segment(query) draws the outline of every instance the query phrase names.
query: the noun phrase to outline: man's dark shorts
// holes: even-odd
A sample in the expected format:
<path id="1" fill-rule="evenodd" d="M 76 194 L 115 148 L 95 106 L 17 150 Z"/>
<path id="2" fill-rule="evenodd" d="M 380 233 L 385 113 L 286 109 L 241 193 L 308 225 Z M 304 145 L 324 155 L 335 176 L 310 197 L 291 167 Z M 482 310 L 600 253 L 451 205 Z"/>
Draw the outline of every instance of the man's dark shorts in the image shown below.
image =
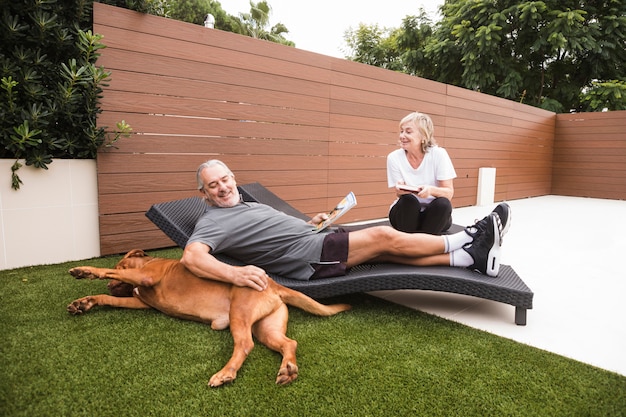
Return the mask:
<path id="1" fill-rule="evenodd" d="M 328 278 L 329 277 L 345 275 L 347 270 L 346 263 L 348 258 L 349 236 L 349 231 L 339 228 L 326 234 L 324 240 L 321 254 L 320 263 L 312 265 L 315 270 L 310 279 Z"/>

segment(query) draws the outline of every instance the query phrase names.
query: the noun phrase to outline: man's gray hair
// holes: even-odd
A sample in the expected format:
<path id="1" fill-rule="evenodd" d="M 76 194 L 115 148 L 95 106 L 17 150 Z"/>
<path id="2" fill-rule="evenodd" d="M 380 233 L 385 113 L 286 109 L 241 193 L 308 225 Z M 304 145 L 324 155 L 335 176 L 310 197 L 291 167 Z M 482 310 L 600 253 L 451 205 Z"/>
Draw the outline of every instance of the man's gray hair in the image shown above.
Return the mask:
<path id="1" fill-rule="evenodd" d="M 212 167 L 218 165 L 223 167 L 231 177 L 235 177 L 232 171 L 228 167 L 225 163 L 217 159 L 213 159 L 205 162 L 200 165 L 197 171 L 196 177 L 197 177 L 198 190 L 202 190 L 204 186 L 201 176 L 201 174 L 204 169 Z"/>

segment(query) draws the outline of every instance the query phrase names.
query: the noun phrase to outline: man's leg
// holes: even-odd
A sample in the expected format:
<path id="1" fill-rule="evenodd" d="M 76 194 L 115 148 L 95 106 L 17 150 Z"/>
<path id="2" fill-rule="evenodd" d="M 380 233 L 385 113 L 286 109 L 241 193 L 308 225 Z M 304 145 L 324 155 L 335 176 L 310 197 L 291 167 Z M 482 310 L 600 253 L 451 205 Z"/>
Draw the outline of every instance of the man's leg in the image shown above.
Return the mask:
<path id="1" fill-rule="evenodd" d="M 443 236 L 438 236 L 419 233 L 406 233 L 398 231 L 388 226 L 378 226 L 350 232 L 347 266 L 349 267 L 366 262 L 395 262 L 416 265 L 450 265 L 449 256 L 446 252 L 446 243 Z M 467 241 L 471 242 L 472 238 L 468 235 Z M 459 248 L 450 248 L 451 251 Z"/>
<path id="2" fill-rule="evenodd" d="M 499 268 L 499 249 L 502 237 L 508 226 L 510 215 L 510 208 L 504 202 L 487 216 L 464 231 L 450 236 L 437 236 L 419 233 L 415 234 L 407 234 L 385 226 L 369 228 L 351 232 L 349 236 L 348 267 L 367 262 L 393 262 L 420 266 L 447 265 L 470 267 L 492 276 L 496 276 Z M 462 248 L 469 255 L 467 263 L 452 262 L 449 253 Z M 498 213 L 498 210 L 506 209 L 508 219 L 503 222 Z"/>

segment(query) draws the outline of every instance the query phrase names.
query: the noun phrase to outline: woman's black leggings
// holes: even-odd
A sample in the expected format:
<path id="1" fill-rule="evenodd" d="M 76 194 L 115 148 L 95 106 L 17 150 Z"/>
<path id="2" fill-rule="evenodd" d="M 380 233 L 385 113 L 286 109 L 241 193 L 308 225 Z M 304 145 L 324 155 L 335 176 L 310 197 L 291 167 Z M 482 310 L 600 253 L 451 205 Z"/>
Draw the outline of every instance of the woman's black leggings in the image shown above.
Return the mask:
<path id="1" fill-rule="evenodd" d="M 452 206 L 450 200 L 444 197 L 438 197 L 429 203 L 422 212 L 418 199 L 413 196 L 414 195 L 402 195 L 389 212 L 389 219 L 391 224 L 395 229 L 406 232 L 411 233 L 421 232 L 436 235 L 440 235 L 449 229 L 452 224 Z"/>

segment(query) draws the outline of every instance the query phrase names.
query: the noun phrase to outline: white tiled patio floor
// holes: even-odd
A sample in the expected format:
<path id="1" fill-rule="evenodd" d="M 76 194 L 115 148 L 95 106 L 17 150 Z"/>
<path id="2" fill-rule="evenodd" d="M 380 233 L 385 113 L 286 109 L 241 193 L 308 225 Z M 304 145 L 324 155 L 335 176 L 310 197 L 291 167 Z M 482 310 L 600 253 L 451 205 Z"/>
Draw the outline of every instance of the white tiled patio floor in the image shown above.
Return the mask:
<path id="1" fill-rule="evenodd" d="M 534 293 L 533 309 L 528 310 L 527 326 L 514 325 L 514 306 L 467 296 L 427 291 L 404 290 L 374 292 L 379 297 L 526 344 L 624 375 L 626 375 L 626 201 L 556 196 L 543 196 L 508 202 L 512 209 L 512 225 L 503 242 L 502 264 L 510 264 Z M 490 206 L 458 208 L 454 210 L 453 219 L 456 224 L 471 224 L 492 210 L 495 205 Z"/>

